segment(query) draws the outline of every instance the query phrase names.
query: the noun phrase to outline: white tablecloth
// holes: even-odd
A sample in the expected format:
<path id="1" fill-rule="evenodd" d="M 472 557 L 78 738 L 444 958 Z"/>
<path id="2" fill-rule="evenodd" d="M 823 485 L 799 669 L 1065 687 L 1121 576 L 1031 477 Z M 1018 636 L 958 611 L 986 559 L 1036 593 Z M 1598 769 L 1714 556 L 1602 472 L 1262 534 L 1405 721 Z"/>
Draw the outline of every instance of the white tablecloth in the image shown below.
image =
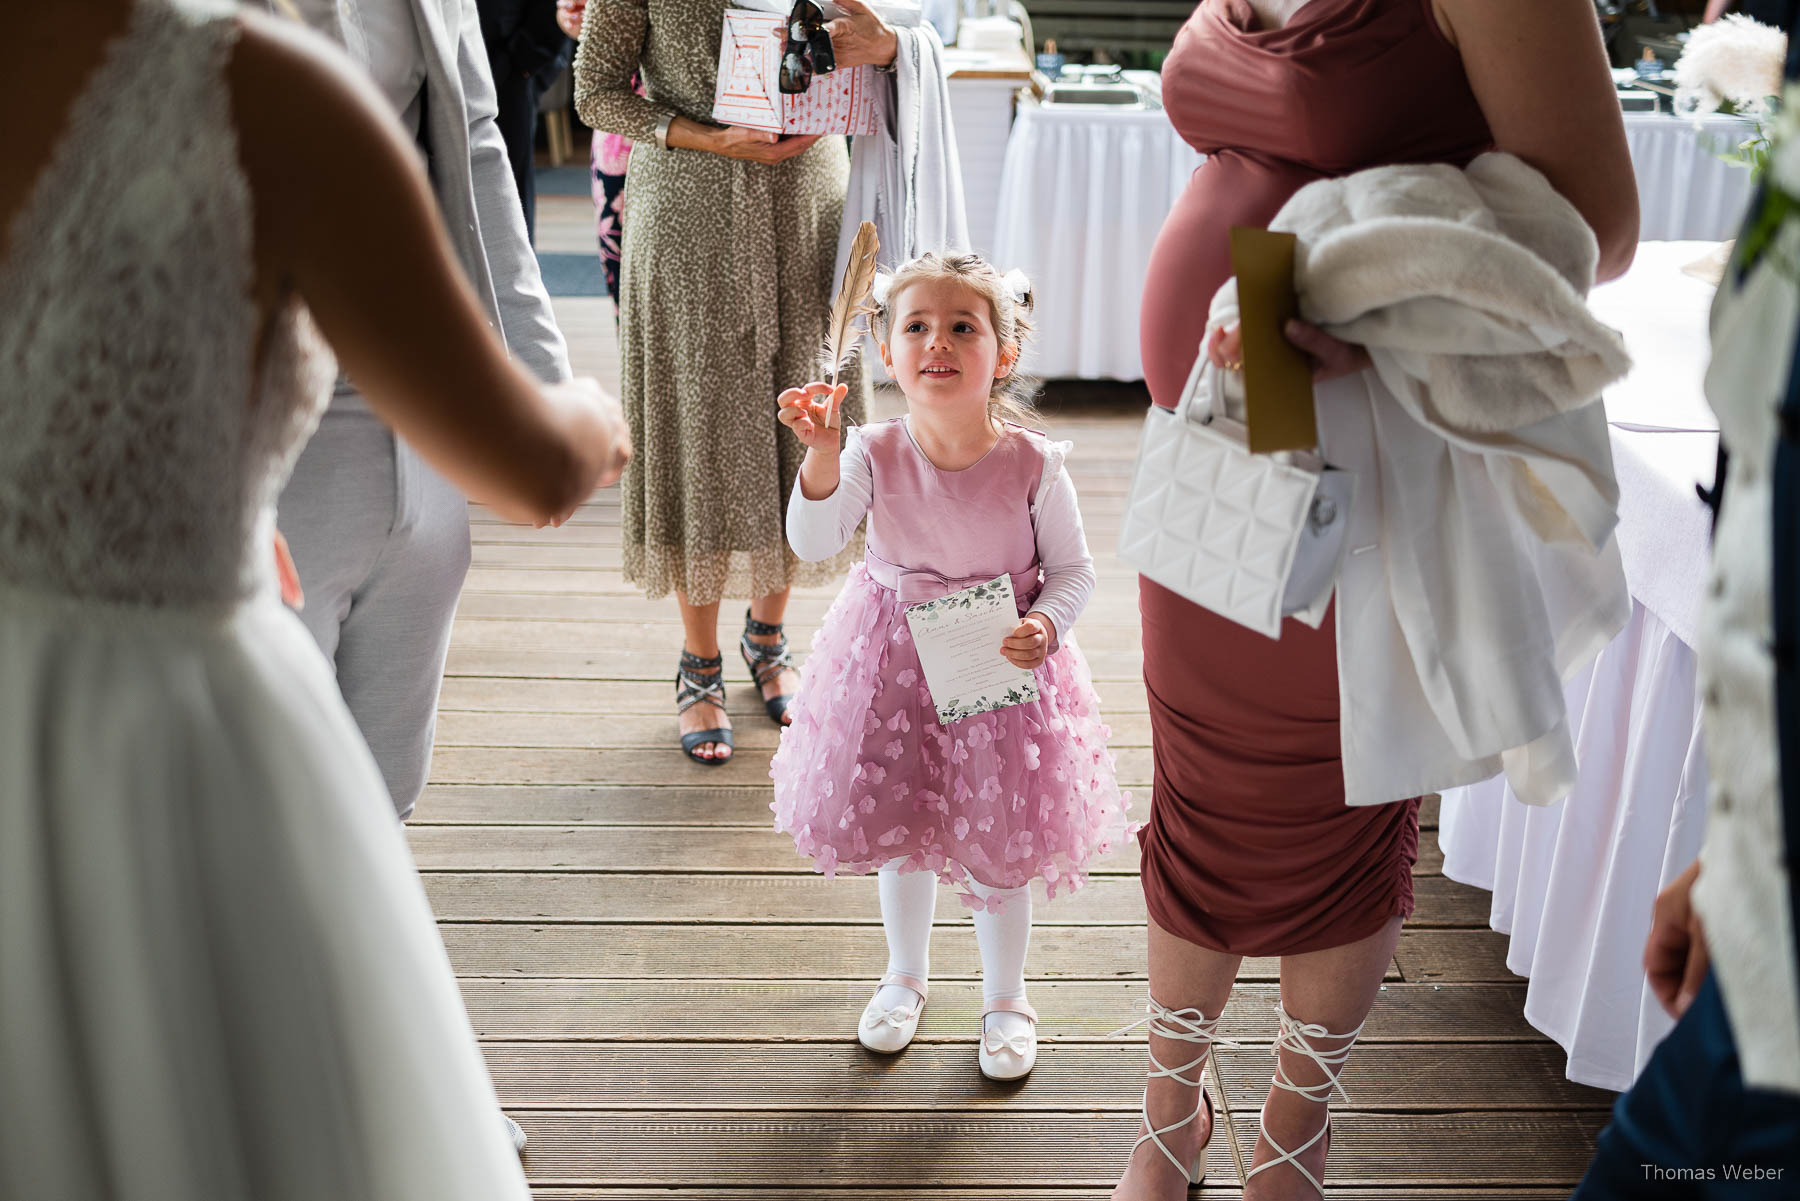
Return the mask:
<path id="1" fill-rule="evenodd" d="M 1000 175 L 992 259 L 1002 267 L 1022 266 L 1039 285 L 1037 357 L 1026 369 L 1048 378 L 1142 379 L 1137 318 L 1150 251 L 1166 215 L 1202 158 L 1178 137 L 1163 110 L 1119 111 L 1096 107 L 1041 105 L 1021 99 Z M 1625 114 L 1626 128 L 1638 180 L 1642 240 L 1688 239 L 1719 240 L 1733 236 L 1750 194 L 1749 172 L 1717 160 L 1691 121 L 1659 114 Z M 1712 117 L 1703 130 L 1725 144 L 1742 140 L 1744 125 L 1739 119 Z"/>
<path id="2" fill-rule="evenodd" d="M 1626 113 L 1626 130 L 1638 183 L 1640 207 L 1640 238 L 1644 241 L 1682 239 L 1722 240 L 1734 236 L 1752 192 L 1747 168 L 1731 166 L 1718 159 L 1708 144 L 1708 138 L 1722 147 L 1734 146 L 1744 138 L 1750 125 L 1738 117 L 1707 117 L 1698 129 L 1692 120 L 1665 114 Z"/>
<path id="3" fill-rule="evenodd" d="M 1618 1090 L 1626 1088 L 1671 1023 L 1648 990 L 1640 961 L 1654 895 L 1697 856 L 1704 831 L 1707 770 L 1700 741 L 1694 638 L 1708 549 L 1709 516 L 1694 488 L 1712 477 L 1718 434 L 1699 388 L 1707 357 L 1705 323 L 1711 289 L 1678 271 L 1709 248 L 1703 244 L 1649 243 L 1624 279 L 1596 290 L 1592 303 L 1603 318 L 1623 330 L 1637 364 L 1631 376 L 1607 395 L 1607 407 L 1621 496 L 1618 538 L 1634 606 L 1628 627 L 1565 690 L 1581 773 L 1575 793 L 1561 804 L 1539 808 L 1517 803 L 1500 779 L 1444 793 L 1439 836 L 1447 877 L 1494 891 L 1490 918 L 1493 928 L 1511 935 L 1507 966 L 1529 979 L 1525 1016 L 1568 1051 L 1567 1076 L 1581 1083 Z"/>
<path id="4" fill-rule="evenodd" d="M 1038 327 L 1024 370 L 1049 378 L 1140 379 L 1139 309 L 1150 253 L 1165 217 L 1202 158 L 1179 138 L 1163 110 L 1118 110 L 1098 106 L 1040 105 L 1022 97 L 1006 150 L 995 222 L 994 261 L 1003 268 L 1020 267 L 1033 278 L 1038 304 L 1034 319 Z"/>

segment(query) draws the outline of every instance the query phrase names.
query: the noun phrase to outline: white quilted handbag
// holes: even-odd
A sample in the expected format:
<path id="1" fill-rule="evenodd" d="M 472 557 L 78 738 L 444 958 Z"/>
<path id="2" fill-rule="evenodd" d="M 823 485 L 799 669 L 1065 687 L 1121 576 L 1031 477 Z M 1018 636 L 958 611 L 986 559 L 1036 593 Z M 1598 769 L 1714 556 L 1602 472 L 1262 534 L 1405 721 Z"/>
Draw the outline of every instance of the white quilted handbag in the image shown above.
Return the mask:
<path id="1" fill-rule="evenodd" d="M 1121 529 L 1120 556 L 1147 577 L 1199 605 L 1269 637 L 1278 637 L 1283 615 L 1294 614 L 1317 626 L 1336 578 L 1349 516 L 1352 476 L 1326 468 L 1315 453 L 1285 452 L 1279 456 L 1249 453 L 1243 424 L 1225 415 L 1215 398 L 1217 371 L 1202 348 L 1174 411 L 1152 406 L 1146 419 Z"/>

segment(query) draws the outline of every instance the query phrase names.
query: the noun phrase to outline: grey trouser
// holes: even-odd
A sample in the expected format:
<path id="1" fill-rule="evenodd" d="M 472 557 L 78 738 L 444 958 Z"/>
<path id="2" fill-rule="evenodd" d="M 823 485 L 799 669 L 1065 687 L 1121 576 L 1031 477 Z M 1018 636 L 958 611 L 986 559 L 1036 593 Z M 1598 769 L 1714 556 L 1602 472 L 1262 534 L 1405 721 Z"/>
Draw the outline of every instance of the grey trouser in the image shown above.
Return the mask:
<path id="1" fill-rule="evenodd" d="M 335 669 L 339 687 L 384 776 L 395 807 L 402 820 L 410 815 L 428 779 L 436 711 L 455 608 L 470 560 L 467 504 L 463 496 L 363 407 L 358 397 L 338 396 L 302 453 L 278 506 L 278 525 L 289 542 L 306 599 L 300 616 Z"/>

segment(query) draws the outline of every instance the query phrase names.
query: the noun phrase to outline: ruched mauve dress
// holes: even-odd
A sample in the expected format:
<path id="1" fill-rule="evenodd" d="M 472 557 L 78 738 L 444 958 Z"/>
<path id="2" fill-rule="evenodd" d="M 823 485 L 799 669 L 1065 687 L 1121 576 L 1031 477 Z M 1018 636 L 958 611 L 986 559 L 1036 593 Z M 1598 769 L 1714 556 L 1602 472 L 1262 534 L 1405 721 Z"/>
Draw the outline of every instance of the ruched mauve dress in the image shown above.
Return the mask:
<path id="1" fill-rule="evenodd" d="M 1150 915 L 1161 928 L 1202 947 L 1253 956 L 1296 954 L 1356 942 L 1412 909 L 1411 869 L 1418 849 L 1418 800 L 1354 808 L 1345 805 L 1340 754 L 1334 613 L 1316 631 L 1289 619 L 1276 641 L 1221 618 L 1144 578 L 1141 583 L 1144 660 L 1155 750 L 1154 795 L 1149 823 L 1143 832 L 1143 882 Z M 1147 380 L 1154 402 L 1172 408 L 1200 347 L 1210 298 L 1229 275 L 1228 230 L 1234 224 L 1265 226 L 1296 189 L 1313 180 L 1398 162 L 1466 162 L 1491 145 L 1491 136 L 1454 48 L 1441 34 L 1426 0 L 1312 0 L 1279 30 L 1262 30 L 1246 0 L 1204 0 L 1178 35 L 1163 69 L 1164 102 L 1177 131 L 1207 157 L 1169 215 L 1154 250 L 1142 304 L 1141 337 Z"/>

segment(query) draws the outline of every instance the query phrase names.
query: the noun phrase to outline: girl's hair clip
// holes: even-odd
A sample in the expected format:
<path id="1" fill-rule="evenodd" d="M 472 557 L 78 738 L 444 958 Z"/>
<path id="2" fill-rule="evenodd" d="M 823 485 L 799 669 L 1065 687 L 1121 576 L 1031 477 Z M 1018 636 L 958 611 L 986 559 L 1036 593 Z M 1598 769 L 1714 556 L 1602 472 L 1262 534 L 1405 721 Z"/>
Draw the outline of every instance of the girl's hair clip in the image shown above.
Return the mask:
<path id="1" fill-rule="evenodd" d="M 1016 304 L 1030 310 L 1033 303 L 1030 281 L 1023 271 L 1014 267 L 1002 276 L 1002 283 Z"/>
<path id="2" fill-rule="evenodd" d="M 874 303 L 878 308 L 885 309 L 888 303 L 894 277 L 891 273 L 884 271 L 877 271 L 872 285 L 870 294 Z"/>

